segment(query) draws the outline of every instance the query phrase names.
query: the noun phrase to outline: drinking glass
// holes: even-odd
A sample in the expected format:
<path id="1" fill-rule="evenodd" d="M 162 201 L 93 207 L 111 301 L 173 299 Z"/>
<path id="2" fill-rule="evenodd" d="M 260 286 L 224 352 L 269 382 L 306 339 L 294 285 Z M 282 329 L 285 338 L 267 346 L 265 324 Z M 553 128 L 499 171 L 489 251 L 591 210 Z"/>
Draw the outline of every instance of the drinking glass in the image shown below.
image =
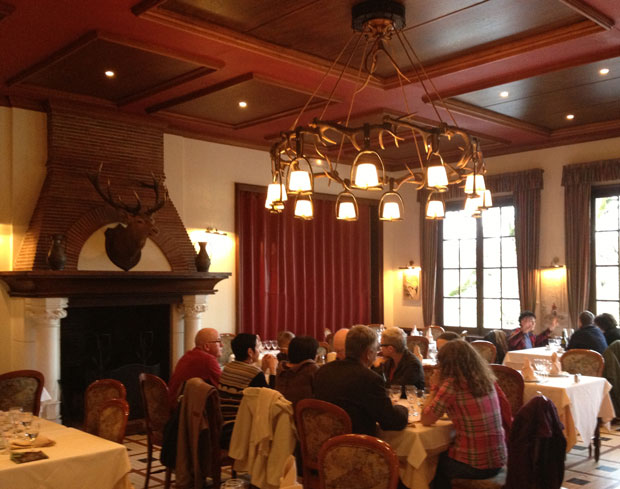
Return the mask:
<path id="1" fill-rule="evenodd" d="M 425 400 L 425 390 L 423 389 L 417 389 L 416 391 L 416 395 L 418 403 L 420 414 L 422 411 L 424 406 Z"/>
<path id="2" fill-rule="evenodd" d="M 25 412 L 20 413 L 19 418 L 20 423 L 26 428 L 30 426 L 33 421 L 34 415 L 33 417 L 33 413 L 28 411 L 23 411 Z"/>
<path id="3" fill-rule="evenodd" d="M 417 390 L 416 386 L 412 385 L 406 385 L 405 388 L 406 397 L 410 407 L 409 411 L 410 417 L 415 417 L 419 415 L 419 413 L 416 409 L 417 401 Z"/>
<path id="4" fill-rule="evenodd" d="M 40 428 L 40 422 L 38 421 L 32 421 L 25 427 L 24 431 L 25 437 L 33 444 L 39 434 Z"/>
<path id="5" fill-rule="evenodd" d="M 393 403 L 396 403 L 400 400 L 402 392 L 402 386 L 398 385 L 391 385 L 389 389 L 389 395 Z"/>
<path id="6" fill-rule="evenodd" d="M 245 481 L 241 479 L 229 479 L 222 484 L 222 488 L 225 489 L 243 489 L 245 486 Z"/>

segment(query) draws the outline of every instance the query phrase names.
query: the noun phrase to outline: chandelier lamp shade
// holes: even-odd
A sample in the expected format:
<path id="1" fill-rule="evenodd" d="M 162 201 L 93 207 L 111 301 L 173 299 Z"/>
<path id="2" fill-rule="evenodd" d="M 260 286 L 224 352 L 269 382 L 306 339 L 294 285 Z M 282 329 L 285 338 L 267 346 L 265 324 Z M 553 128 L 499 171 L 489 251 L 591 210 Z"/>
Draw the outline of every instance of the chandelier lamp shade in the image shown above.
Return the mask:
<path id="1" fill-rule="evenodd" d="M 413 47 L 405 36 L 405 6 L 393 0 L 366 0 L 352 6 L 353 34 L 331 65 L 289 129 L 282 131 L 270 150 L 272 176 L 265 207 L 275 213 L 283 212 L 288 193 L 295 196 L 295 217 L 312 220 L 312 201 L 315 179 L 325 178 L 342 189 L 336 201 L 336 219 L 354 222 L 358 217 L 357 201 L 352 191 L 384 191 L 379 207 L 379 219 L 389 221 L 402 220 L 404 215 L 403 201 L 398 191 L 406 183 L 415 185 L 417 190 L 430 190 L 426 208 L 426 219 L 442 219 L 445 215 L 445 202 L 438 196 L 452 186 L 465 186 L 467 210 L 478 215 L 491 205 L 491 196 L 483 181 L 486 170 L 478 138 L 461 128 L 428 77 Z M 408 115 L 385 114 L 381 121 L 352 118 L 355 97 L 378 77 L 377 67 L 382 62 L 392 67 L 397 75 L 405 107 L 409 108 L 406 87 L 415 83 L 421 86 L 437 118 L 437 122 Z M 356 85 L 349 95 L 349 107 L 344 120 L 326 120 L 325 115 L 329 106 L 338 104 L 334 97 L 340 82 L 353 79 Z M 306 109 L 319 107 L 316 97 L 326 80 L 335 80 L 320 115 L 302 123 Z M 398 163 L 391 162 L 386 172 L 382 155 L 391 144 L 396 148 Z M 406 70 L 399 66 L 393 54 L 395 46 L 403 52 L 411 68 Z M 415 149 L 415 156 L 404 156 L 404 142 Z M 452 126 L 442 119 L 439 107 L 449 116 Z M 350 173 L 340 170 L 344 164 L 351 164 Z"/>

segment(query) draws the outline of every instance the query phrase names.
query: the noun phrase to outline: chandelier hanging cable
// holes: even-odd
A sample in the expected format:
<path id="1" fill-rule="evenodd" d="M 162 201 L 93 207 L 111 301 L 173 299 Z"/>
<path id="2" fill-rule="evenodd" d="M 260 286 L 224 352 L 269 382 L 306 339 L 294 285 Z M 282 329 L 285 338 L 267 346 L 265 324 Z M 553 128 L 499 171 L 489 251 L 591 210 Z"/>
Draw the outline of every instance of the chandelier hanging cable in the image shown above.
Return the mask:
<path id="1" fill-rule="evenodd" d="M 442 219 L 445 214 L 445 204 L 441 194 L 451 185 L 464 185 L 467 196 L 465 208 L 473 217 L 479 217 L 482 211 L 491 206 L 491 195 L 484 182 L 486 171 L 478 139 L 459 127 L 451 111 L 447 108 L 403 31 L 405 24 L 405 7 L 398 2 L 387 0 L 368 0 L 352 6 L 352 15 L 354 32 L 326 72 L 288 131 L 281 132 L 280 139 L 271 147 L 272 175 L 265 207 L 276 214 L 282 212 L 289 195 L 295 195 L 295 218 L 313 219 L 312 198 L 315 179 L 324 177 L 343 188 L 336 200 L 336 218 L 349 221 L 357 220 L 358 209 L 353 190 L 381 191 L 387 188 L 380 201 L 378 218 L 389 221 L 401 220 L 404 213 L 403 201 L 398 191 L 404 183 L 410 183 L 428 191 L 426 214 L 427 219 Z M 384 57 L 396 71 L 406 110 L 410 113 L 404 84 L 420 83 L 438 120 L 436 124 L 418 122 L 410 115 L 399 117 L 385 115 L 381 123 L 365 122 L 357 126 L 350 125 L 356 95 L 367 87 L 375 75 L 380 55 Z M 323 119 L 339 84 L 345 75 L 356 71 L 355 88 L 352 94 L 345 120 L 340 122 Z M 400 144 L 407 139 L 408 133 L 412 137 L 418 160 L 410 163 L 403 162 L 400 169 L 389 169 L 392 176 L 388 177 L 379 151 L 385 150 L 386 139 L 400 149 Z M 325 81 L 329 79 L 337 65 L 341 66 L 320 116 L 305 125 L 298 124 Z M 338 171 L 343 149 L 347 143 L 357 151 L 348 178 Z M 412 75 L 407 76 L 399 66 L 392 52 L 395 42 L 402 48 L 411 67 Z M 442 141 L 455 140 L 460 153 L 457 158 L 446 159 L 442 153 Z M 360 65 L 354 71 L 350 64 L 363 43 Z M 444 121 L 436 104 L 440 104 L 449 116 L 453 126 Z M 337 157 L 332 161 L 329 149 L 338 147 Z M 348 48 L 349 53 L 345 62 L 341 62 Z"/>

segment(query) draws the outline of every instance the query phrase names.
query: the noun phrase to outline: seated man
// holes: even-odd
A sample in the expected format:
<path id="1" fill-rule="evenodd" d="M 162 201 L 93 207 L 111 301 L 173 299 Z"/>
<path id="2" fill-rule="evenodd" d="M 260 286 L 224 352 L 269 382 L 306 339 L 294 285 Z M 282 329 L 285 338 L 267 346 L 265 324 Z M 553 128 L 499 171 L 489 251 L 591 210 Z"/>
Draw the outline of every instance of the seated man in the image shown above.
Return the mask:
<path id="1" fill-rule="evenodd" d="M 539 347 L 547 345 L 549 337 L 557 325 L 557 319 L 552 322 L 550 327 L 538 335 L 533 334 L 536 324 L 536 317 L 534 313 L 530 311 L 523 311 L 519 316 L 519 323 L 520 327 L 512 332 L 508 339 L 508 344 L 509 350 L 517 350 L 528 349 L 534 347 Z"/>
<path id="2" fill-rule="evenodd" d="M 349 329 L 347 328 L 341 328 L 334 334 L 333 343 L 334 352 L 337 354 L 335 359 L 339 360 L 343 360 L 345 357 L 345 342 Z"/>
<path id="3" fill-rule="evenodd" d="M 290 343 L 295 336 L 291 331 L 286 331 L 286 330 L 278 333 L 277 337 L 277 341 L 279 353 L 278 352 L 277 358 L 278 362 L 280 362 L 288 359 L 288 348 Z"/>
<path id="4" fill-rule="evenodd" d="M 449 331 L 447 331 L 440 334 L 437 338 L 436 342 L 436 346 L 438 351 L 448 342 L 457 339 L 461 339 L 461 335 L 457 333 Z"/>
<path id="5" fill-rule="evenodd" d="M 187 380 L 194 377 L 199 377 L 215 387 L 217 387 L 220 379 L 221 371 L 218 359 L 221 354 L 221 340 L 218 331 L 212 328 L 205 328 L 198 331 L 195 337 L 195 347 L 184 354 L 177 363 L 169 382 L 170 405 L 174 408 L 179 391 Z"/>
<path id="6" fill-rule="evenodd" d="M 266 380 L 264 372 L 268 369 L 272 372 L 276 372 L 277 360 L 273 355 L 265 355 L 262 360 L 262 370 L 253 364 L 258 361 L 259 355 L 257 346 L 259 340 L 257 335 L 239 332 L 231 342 L 231 347 L 236 360 L 225 365 L 221 375 L 218 390 L 223 419 L 221 443 L 224 448 L 228 448 L 238 409 L 243 397 L 243 390 L 247 387 L 270 387 Z M 273 374 L 270 379 L 270 384 L 274 385 Z"/>
<path id="7" fill-rule="evenodd" d="M 279 371 L 276 378 L 276 388 L 287 400 L 291 401 L 294 405 L 300 400 L 313 397 L 314 378 L 316 373 L 320 368 L 315 361 L 319 344 L 316 339 L 309 336 L 299 336 L 292 339 L 289 345 L 288 352 L 288 361 L 279 362 Z"/>
<path id="8" fill-rule="evenodd" d="M 381 350 L 381 354 L 384 360 L 381 364 L 372 369 L 382 376 L 385 380 L 386 385 L 414 385 L 419 389 L 424 389 L 424 372 L 422 364 L 414 354 L 407 349 L 406 344 L 406 337 L 404 331 L 398 327 L 386 328 L 382 333 L 380 346 Z"/>
<path id="9" fill-rule="evenodd" d="M 594 320 L 594 324 L 600 328 L 603 332 L 606 342 L 609 347 L 614 341 L 620 340 L 620 329 L 618 328 L 618 324 L 615 318 L 611 314 L 607 313 L 603 313 L 596 316 Z"/>
<path id="10" fill-rule="evenodd" d="M 602 355 L 607 347 L 607 342 L 603 333 L 598 327 L 593 324 L 595 318 L 593 313 L 589 311 L 583 311 L 579 316 L 578 321 L 579 325 L 579 329 L 573 333 L 566 348 L 567 350 L 576 349 L 590 349 L 596 351 Z"/>
<path id="11" fill-rule="evenodd" d="M 351 419 L 353 433 L 377 436 L 377 421 L 383 430 L 401 430 L 407 426 L 408 412 L 406 406 L 392 405 L 380 376 L 369 369 L 377 355 L 378 342 L 376 333 L 365 325 L 356 325 L 348 332 L 345 344 L 345 352 L 346 356 L 345 360 L 331 362 L 320 368 L 315 377 L 315 398 L 338 405 L 348 413 Z"/>

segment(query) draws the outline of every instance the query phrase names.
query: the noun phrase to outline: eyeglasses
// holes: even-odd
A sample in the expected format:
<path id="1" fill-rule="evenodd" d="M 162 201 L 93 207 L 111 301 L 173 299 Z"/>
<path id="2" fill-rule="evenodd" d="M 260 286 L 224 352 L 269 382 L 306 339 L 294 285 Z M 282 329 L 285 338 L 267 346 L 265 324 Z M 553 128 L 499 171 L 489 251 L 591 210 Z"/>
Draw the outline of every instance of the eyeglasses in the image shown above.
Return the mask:
<path id="1" fill-rule="evenodd" d="M 391 344 L 380 344 L 380 347 L 385 347 L 392 346 Z"/>
<path id="2" fill-rule="evenodd" d="M 221 339 L 216 339 L 218 340 L 209 341 L 206 343 L 220 343 L 221 345 L 222 341 Z"/>

